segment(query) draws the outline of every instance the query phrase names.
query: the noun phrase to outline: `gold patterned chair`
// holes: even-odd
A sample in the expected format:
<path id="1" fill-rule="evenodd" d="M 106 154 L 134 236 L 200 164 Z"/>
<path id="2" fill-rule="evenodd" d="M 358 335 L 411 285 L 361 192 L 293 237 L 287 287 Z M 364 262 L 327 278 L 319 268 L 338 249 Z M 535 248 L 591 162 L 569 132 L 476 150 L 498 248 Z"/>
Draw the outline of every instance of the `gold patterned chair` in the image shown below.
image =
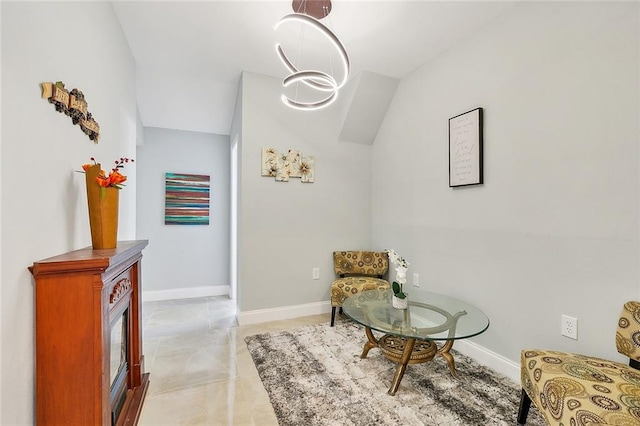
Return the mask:
<path id="1" fill-rule="evenodd" d="M 593 426 L 608 425 L 631 426 L 640 424 L 640 302 L 630 301 L 625 304 L 620 317 L 616 334 L 616 344 L 618 352 L 630 358 L 629 365 L 589 356 L 561 352 L 526 349 L 521 352 L 521 378 L 522 390 L 520 407 L 517 422 L 524 426 L 532 400 L 549 425 L 579 426 L 586 425 Z"/>
<path id="2" fill-rule="evenodd" d="M 334 271 L 339 277 L 332 283 L 331 290 L 331 303 L 332 307 L 331 320 L 331 326 L 334 326 L 336 307 L 341 309 L 343 301 L 348 297 L 360 293 L 365 290 L 376 289 L 387 289 L 391 286 L 383 277 L 386 273 L 388 269 L 388 256 L 386 252 L 364 251 L 333 251 L 334 267 Z"/>

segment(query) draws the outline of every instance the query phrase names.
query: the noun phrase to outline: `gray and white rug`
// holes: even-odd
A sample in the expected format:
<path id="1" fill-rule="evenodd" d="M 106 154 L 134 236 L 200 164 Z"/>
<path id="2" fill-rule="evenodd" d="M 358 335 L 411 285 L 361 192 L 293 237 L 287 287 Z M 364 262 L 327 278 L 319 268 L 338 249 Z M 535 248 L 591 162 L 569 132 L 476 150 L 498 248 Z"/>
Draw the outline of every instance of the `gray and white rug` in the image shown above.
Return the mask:
<path id="1" fill-rule="evenodd" d="M 457 352 L 452 351 L 460 380 L 453 379 L 445 362 L 439 355 L 433 361 L 416 365 L 409 365 L 396 395 L 391 397 L 387 393 L 397 365 L 384 358 L 377 347 L 371 350 L 366 359 L 359 358 L 366 339 L 363 327 L 348 321 L 339 321 L 333 328 L 326 324 L 308 326 L 292 330 L 248 336 L 245 341 L 273 406 L 280 425 L 423 425 L 427 426 L 492 425 L 515 425 L 520 395 L 520 386 L 508 378 L 498 374 Z M 532 405 L 527 423 L 531 426 L 542 426 L 546 424 Z"/>

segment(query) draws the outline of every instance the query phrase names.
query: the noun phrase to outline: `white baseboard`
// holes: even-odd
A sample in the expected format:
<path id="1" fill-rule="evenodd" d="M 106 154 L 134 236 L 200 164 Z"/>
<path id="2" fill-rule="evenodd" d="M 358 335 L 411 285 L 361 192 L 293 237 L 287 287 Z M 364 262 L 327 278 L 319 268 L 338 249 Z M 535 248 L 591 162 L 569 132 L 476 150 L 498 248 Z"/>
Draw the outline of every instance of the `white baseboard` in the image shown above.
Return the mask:
<path id="1" fill-rule="evenodd" d="M 239 325 L 244 325 L 296 318 L 327 313 L 331 312 L 331 305 L 329 301 L 283 307 L 242 312 L 238 313 L 237 317 Z"/>
<path id="2" fill-rule="evenodd" d="M 512 361 L 469 340 L 457 340 L 454 345 L 454 349 L 465 355 L 466 355 L 483 365 L 495 371 L 508 377 L 518 383 L 520 383 L 520 364 Z"/>
<path id="3" fill-rule="evenodd" d="M 142 291 L 142 301 L 145 302 L 159 301 L 179 299 L 214 296 L 227 295 L 229 294 L 229 286 L 209 286 L 205 287 L 182 288 L 154 291 Z"/>
<path id="4" fill-rule="evenodd" d="M 331 309 L 330 301 L 316 303 L 242 312 L 238 314 L 238 321 L 240 325 L 244 325 L 260 323 L 279 320 L 291 319 L 300 317 L 321 314 L 330 313 Z M 493 370 L 510 378 L 518 383 L 520 382 L 520 365 L 504 357 L 469 340 L 457 340 L 454 345 L 454 349 L 483 365 Z"/>

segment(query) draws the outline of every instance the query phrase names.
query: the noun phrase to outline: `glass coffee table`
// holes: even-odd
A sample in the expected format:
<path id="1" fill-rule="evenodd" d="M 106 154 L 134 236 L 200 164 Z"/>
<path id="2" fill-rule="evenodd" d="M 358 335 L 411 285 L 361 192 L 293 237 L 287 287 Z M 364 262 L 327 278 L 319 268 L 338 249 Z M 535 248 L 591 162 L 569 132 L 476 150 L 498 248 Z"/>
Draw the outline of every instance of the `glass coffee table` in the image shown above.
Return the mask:
<path id="1" fill-rule="evenodd" d="M 370 349 L 378 347 L 386 358 L 398 364 L 388 395 L 395 395 L 408 364 L 416 364 L 430 361 L 438 354 L 446 360 L 453 376 L 457 377 L 454 360 L 450 351 L 455 340 L 469 338 L 483 333 L 489 326 L 489 319 L 481 310 L 466 302 L 440 294 L 428 292 L 420 292 L 413 298 L 409 298 L 408 309 L 397 309 L 392 306 L 392 290 L 368 290 L 347 298 L 343 303 L 342 310 L 351 319 L 364 326 L 367 339 L 361 357 L 365 359 Z M 371 330 L 375 330 L 385 334 L 377 340 Z M 438 349 L 436 342 L 441 344 Z"/>

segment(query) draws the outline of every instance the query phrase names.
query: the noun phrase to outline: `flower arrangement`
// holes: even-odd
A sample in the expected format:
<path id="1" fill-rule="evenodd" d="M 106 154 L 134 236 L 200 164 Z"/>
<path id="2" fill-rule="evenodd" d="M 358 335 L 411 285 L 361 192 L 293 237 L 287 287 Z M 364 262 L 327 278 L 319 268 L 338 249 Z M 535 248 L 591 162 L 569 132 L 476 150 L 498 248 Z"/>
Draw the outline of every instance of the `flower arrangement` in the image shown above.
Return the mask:
<path id="1" fill-rule="evenodd" d="M 127 179 L 127 177 L 120 173 L 120 169 L 123 169 L 126 163 L 133 163 L 134 159 L 123 157 L 115 161 L 115 167 L 110 171 L 108 176 L 105 174 L 104 170 L 100 170 L 96 179 L 98 185 L 102 188 L 113 187 L 117 189 L 122 189 L 124 185 L 122 185 Z M 94 164 L 89 163 L 82 165 L 82 169 L 86 172 L 90 168 L 98 165 L 94 157 L 89 158 Z"/>
<path id="2" fill-rule="evenodd" d="M 396 278 L 392 284 L 392 288 L 395 296 L 401 299 L 405 299 L 406 295 L 403 291 L 403 286 L 406 282 L 406 274 L 408 269 L 409 263 L 392 249 L 386 251 L 390 261 L 395 267 L 396 274 Z"/>

